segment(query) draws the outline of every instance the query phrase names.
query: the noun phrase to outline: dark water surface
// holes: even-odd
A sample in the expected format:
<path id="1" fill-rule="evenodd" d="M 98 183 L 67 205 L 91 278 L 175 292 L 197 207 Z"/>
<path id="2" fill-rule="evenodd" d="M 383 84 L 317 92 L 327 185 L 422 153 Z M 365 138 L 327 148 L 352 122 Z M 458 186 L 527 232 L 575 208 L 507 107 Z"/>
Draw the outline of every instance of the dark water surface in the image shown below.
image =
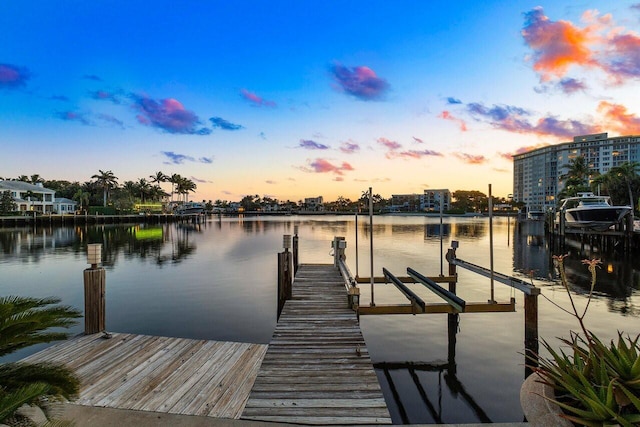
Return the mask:
<path id="1" fill-rule="evenodd" d="M 86 243 L 104 243 L 103 258 L 107 274 L 107 329 L 111 331 L 203 339 L 269 343 L 276 321 L 277 252 L 282 250 L 282 234 L 293 234 L 294 224 L 299 226 L 301 263 L 332 263 L 330 243 L 335 235 L 347 238 L 347 262 L 353 274 L 370 276 L 370 232 L 367 217 L 358 217 L 358 266 L 355 247 L 356 225 L 354 216 L 289 216 L 277 217 L 216 218 L 195 226 L 182 224 L 41 228 L 0 228 L 0 295 L 57 296 L 65 303 L 83 309 L 82 271 L 86 268 Z M 448 325 L 448 315 L 432 314 L 427 315 L 361 316 L 361 326 L 395 423 L 452 423 L 521 421 L 523 417 L 519 402 L 519 390 L 524 378 L 524 315 L 522 294 L 496 282 L 495 299 L 500 302 L 516 297 L 516 313 L 461 314 L 458 325 Z M 602 339 L 614 338 L 618 329 L 633 335 L 640 333 L 640 263 L 636 255 L 602 254 L 574 243 L 566 262 L 571 291 L 582 308 L 586 302 L 590 276 L 580 260 L 593 257 L 603 259 L 595 294 L 586 318 L 587 326 Z M 548 242 L 544 238 L 541 223 L 517 223 L 506 218 L 493 218 L 494 268 L 498 272 L 532 279 L 544 292 L 539 302 L 540 336 L 553 342 L 578 327 L 575 320 L 548 301 L 570 308 L 565 290 L 555 281 Z M 409 266 L 428 276 L 448 272 L 446 260 L 441 268 L 440 219 L 417 216 L 382 216 L 373 218 L 374 274 L 380 277 L 383 266 L 397 275 L 405 275 Z M 459 242 L 458 257 L 468 262 L 490 267 L 488 218 L 444 218 L 442 229 L 444 251 L 453 239 Z M 489 280 L 459 268 L 458 295 L 470 302 L 486 302 L 491 297 Z M 375 286 L 374 295 L 377 304 L 406 303 L 405 299 L 392 285 Z M 440 302 L 437 297 L 419 285 L 409 286 L 428 302 Z M 36 345 L 6 357 L 3 361 L 16 360 L 45 347 Z M 361 285 L 362 304 L 368 304 L 371 293 L 369 285 Z M 80 333 L 83 327 L 80 322 L 71 332 Z"/>

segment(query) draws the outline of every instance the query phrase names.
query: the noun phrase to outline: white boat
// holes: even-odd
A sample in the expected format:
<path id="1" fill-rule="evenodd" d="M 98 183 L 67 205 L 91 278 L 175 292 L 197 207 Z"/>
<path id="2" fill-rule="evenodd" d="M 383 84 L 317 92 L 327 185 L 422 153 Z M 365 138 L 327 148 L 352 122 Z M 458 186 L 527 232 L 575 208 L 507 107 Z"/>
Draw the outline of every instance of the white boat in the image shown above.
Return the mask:
<path id="1" fill-rule="evenodd" d="M 199 202 L 186 202 L 176 206 L 173 211 L 175 215 L 193 215 L 200 214 L 204 213 L 206 208 L 204 204 Z"/>
<path id="2" fill-rule="evenodd" d="M 575 197 L 571 197 L 561 200 L 561 204 L 558 214 L 563 214 L 566 227 L 579 228 L 584 228 L 597 231 L 603 231 L 608 229 L 612 226 L 621 222 L 624 217 L 632 212 L 632 207 L 628 206 L 613 206 L 609 196 L 603 196 L 595 195 L 590 192 L 584 192 Z"/>

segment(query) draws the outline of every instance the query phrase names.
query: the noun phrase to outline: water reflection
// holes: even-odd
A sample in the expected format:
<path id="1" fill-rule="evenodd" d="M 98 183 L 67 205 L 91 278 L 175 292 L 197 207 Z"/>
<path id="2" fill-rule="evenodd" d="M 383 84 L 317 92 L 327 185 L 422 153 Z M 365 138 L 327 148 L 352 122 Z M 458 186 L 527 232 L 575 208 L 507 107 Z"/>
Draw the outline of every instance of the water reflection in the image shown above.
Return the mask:
<path id="1" fill-rule="evenodd" d="M 455 401 L 461 400 L 471 411 L 475 420 L 484 423 L 493 423 L 492 419 L 473 396 L 469 393 L 457 374 L 456 353 L 456 336 L 458 331 L 459 319 L 459 314 L 447 314 L 447 320 L 448 340 L 447 361 L 436 360 L 429 362 L 386 362 L 374 363 L 374 368 L 382 372 L 386 381 L 382 384 L 393 399 L 393 405 L 389 405 L 392 412 L 396 412 L 403 424 L 424 423 L 424 420 L 412 420 L 415 410 L 416 402 L 409 402 L 410 408 L 406 407 L 404 401 L 409 399 L 403 399 L 403 389 L 407 389 L 406 385 L 396 387 L 396 382 L 401 381 L 408 376 L 422 403 L 427 410 L 432 421 L 441 425 L 451 419 L 451 413 L 447 414 L 445 408 L 458 412 L 461 410 L 450 402 L 443 407 L 443 393 L 445 386 L 451 398 Z M 433 393 L 434 387 L 434 377 L 428 373 L 437 373 L 436 393 Z"/>

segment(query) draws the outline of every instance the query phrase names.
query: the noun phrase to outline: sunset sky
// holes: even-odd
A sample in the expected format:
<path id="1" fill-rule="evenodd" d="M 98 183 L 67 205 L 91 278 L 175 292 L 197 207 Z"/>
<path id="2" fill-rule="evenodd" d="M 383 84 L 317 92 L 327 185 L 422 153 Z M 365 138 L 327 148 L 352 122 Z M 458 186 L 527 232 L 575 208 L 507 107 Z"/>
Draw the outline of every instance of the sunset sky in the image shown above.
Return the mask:
<path id="1" fill-rule="evenodd" d="M 330 201 L 340 196 L 355 199 L 370 186 L 383 197 L 443 188 L 484 191 L 492 183 L 494 196 L 512 193 L 512 154 L 547 144 L 570 141 L 574 135 L 608 131 L 609 136 L 640 134 L 640 2 L 636 1 L 414 1 L 167 1 L 5 0 L 0 11 L 0 177 L 39 174 L 44 178 L 85 182 L 100 170 L 111 170 L 121 182 L 148 177 L 158 171 L 186 176 L 198 184 L 194 200 L 238 200 L 247 194 L 294 200 L 321 195 Z"/>

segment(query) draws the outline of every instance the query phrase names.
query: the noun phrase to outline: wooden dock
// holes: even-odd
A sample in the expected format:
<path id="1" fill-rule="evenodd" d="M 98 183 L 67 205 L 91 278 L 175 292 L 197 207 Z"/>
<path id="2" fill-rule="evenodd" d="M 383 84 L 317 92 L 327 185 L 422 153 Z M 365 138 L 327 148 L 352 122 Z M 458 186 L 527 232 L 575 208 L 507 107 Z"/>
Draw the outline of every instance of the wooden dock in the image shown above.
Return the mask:
<path id="1" fill-rule="evenodd" d="M 286 302 L 242 415 L 241 419 L 302 424 L 391 424 L 391 419 L 359 326 L 356 313 L 347 307 L 347 295 L 343 280 L 337 268 L 332 265 L 319 265 L 301 264 L 293 282 L 292 298 Z"/>
<path id="2" fill-rule="evenodd" d="M 114 333 L 111 339 L 104 339 L 101 334 L 79 336 L 51 347 L 24 359 L 25 362 L 43 362 L 62 363 L 74 370 L 81 380 L 80 397 L 73 403 L 81 405 L 149 411 L 178 414 L 201 415 L 222 418 L 239 418 L 246 402 L 267 346 L 254 344 L 200 340 Z"/>

